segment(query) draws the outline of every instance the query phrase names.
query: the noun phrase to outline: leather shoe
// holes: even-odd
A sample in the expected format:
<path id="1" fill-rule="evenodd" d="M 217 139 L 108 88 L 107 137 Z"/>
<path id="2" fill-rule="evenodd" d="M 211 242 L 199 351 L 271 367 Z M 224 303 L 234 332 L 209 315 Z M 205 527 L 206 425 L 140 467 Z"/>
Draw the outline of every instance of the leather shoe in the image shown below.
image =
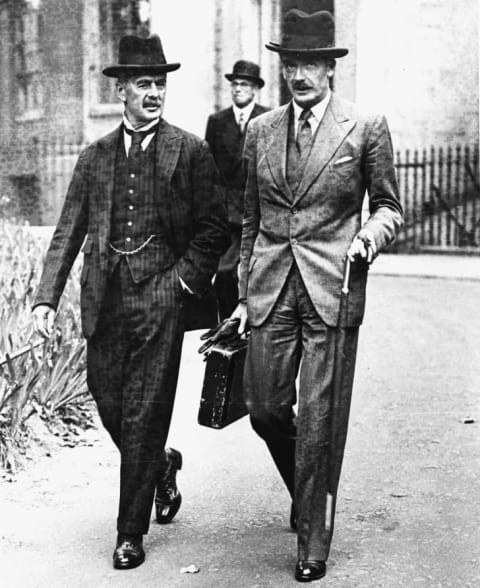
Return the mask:
<path id="1" fill-rule="evenodd" d="M 125 535 L 119 534 L 116 547 L 113 556 L 113 567 L 116 569 L 132 569 L 142 564 L 145 559 L 145 554 L 142 543 L 142 536 L 130 535 Z"/>
<path id="2" fill-rule="evenodd" d="M 292 502 L 289 521 L 291 530 L 293 531 L 297 531 L 297 525 L 295 507 L 294 503 Z"/>
<path id="3" fill-rule="evenodd" d="M 182 456 L 180 452 L 172 448 L 166 448 L 165 451 L 167 462 L 167 467 L 161 479 L 157 485 L 155 498 L 156 518 L 158 524 L 166 524 L 171 522 L 178 511 L 181 504 L 182 498 L 176 484 L 176 472 L 182 468 Z"/>
<path id="4" fill-rule="evenodd" d="M 326 570 L 326 565 L 324 561 L 318 560 L 298 560 L 295 570 L 295 579 L 300 582 L 309 582 L 314 581 L 320 579 L 325 576 Z"/>

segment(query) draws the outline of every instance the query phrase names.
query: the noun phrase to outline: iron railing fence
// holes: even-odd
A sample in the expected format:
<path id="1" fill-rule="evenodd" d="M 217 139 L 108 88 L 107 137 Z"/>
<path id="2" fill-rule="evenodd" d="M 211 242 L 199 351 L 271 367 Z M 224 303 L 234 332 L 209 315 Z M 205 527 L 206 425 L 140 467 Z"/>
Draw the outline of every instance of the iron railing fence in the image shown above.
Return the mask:
<path id="1" fill-rule="evenodd" d="M 397 240 L 396 249 L 401 251 L 432 250 L 438 249 L 446 251 L 463 250 L 480 251 L 480 204 L 479 151 L 478 146 L 456 145 L 429 149 L 397 151 L 395 160 L 401 200 L 405 213 L 405 225 Z"/>
<path id="2" fill-rule="evenodd" d="M 413 252 L 425 250 L 458 251 L 467 250 L 480 252 L 480 201 L 479 150 L 478 145 L 456 145 L 444 147 L 432 147 L 428 149 L 396 151 L 395 161 L 401 201 L 405 211 L 405 225 L 392 250 Z M 55 224 L 77 159 L 84 145 L 55 140 L 36 140 L 26 148 L 17 147 L 6 154 L 10 159 L 6 165 L 0 166 L 0 196 L 15 203 L 20 215 L 27 218 L 33 224 Z M 5 164 L 5 154 L 0 159 Z"/>

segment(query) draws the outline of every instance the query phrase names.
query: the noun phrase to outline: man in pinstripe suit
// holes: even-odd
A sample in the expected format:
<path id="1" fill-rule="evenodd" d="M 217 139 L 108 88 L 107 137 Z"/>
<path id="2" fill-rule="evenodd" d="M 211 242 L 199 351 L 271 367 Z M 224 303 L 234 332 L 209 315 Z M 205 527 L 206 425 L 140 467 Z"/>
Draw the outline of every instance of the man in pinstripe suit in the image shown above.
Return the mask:
<path id="1" fill-rule="evenodd" d="M 206 142 L 166 122 L 162 117 L 166 88 L 166 73 L 180 68 L 180 63 L 167 63 L 159 37 L 154 35 L 146 39 L 128 35 L 119 42 L 119 64 L 104 69 L 103 74 L 117 79 L 117 94 L 126 107 L 122 124 L 110 134 L 87 147 L 79 157 L 58 224 L 49 247 L 33 310 L 36 330 L 47 338 L 52 330 L 54 314 L 73 262 L 83 242 L 84 263 L 81 278 L 81 306 L 83 331 L 87 341 L 87 380 L 103 423 L 121 453 L 120 496 L 117 526 L 118 536 L 112 562 L 117 570 L 139 566 L 145 559 L 142 538 L 147 533 L 153 502 L 159 524 L 170 522 L 180 507 L 181 497 L 174 477 L 181 464 L 181 453 L 165 448 L 174 401 L 184 330 L 215 325 L 216 313 L 208 301 L 214 300 L 211 283 L 220 256 L 229 245 L 224 199 L 213 159 Z"/>

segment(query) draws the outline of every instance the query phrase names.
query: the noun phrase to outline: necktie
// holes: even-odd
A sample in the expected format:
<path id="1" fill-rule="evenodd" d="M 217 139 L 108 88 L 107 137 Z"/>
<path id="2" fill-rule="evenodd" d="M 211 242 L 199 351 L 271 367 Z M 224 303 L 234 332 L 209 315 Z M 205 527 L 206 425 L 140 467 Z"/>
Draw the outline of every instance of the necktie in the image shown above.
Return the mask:
<path id="1" fill-rule="evenodd" d="M 298 153 L 300 157 L 307 154 L 310 148 L 312 140 L 312 130 L 310 124 L 309 119 L 312 115 L 311 110 L 303 110 L 299 118 L 299 123 L 297 132 L 296 145 Z"/>
<path id="2" fill-rule="evenodd" d="M 238 122 L 240 130 L 240 131 L 243 135 L 245 128 L 245 116 L 243 112 L 240 112 L 239 115 Z"/>
<path id="3" fill-rule="evenodd" d="M 128 159 L 131 160 L 137 159 L 142 152 L 141 144 L 147 135 L 154 133 L 157 129 L 157 125 L 156 125 L 145 131 L 140 131 L 136 132 L 130 129 L 124 128 L 125 132 L 131 137 L 131 144 L 128 153 Z"/>

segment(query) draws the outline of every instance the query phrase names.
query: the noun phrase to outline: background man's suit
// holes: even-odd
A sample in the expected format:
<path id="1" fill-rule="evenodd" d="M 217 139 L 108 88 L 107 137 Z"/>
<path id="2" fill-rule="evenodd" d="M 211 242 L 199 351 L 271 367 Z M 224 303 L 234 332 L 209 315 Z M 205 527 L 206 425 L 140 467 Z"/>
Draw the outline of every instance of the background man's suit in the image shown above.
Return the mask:
<path id="1" fill-rule="evenodd" d="M 354 105 L 332 94 L 328 105 L 314 137 L 310 152 L 304 162 L 295 160 L 292 105 L 282 106 L 251 122 L 246 138 L 245 157 L 248 169 L 240 260 L 239 299 L 246 299 L 251 333 L 246 365 L 244 388 L 253 427 L 264 439 L 295 502 L 298 534 L 299 560 L 327 560 L 333 527 L 333 512 L 329 515 L 326 482 L 328 478 L 328 417 L 335 339 L 344 264 L 348 247 L 361 228 L 361 213 L 364 194 L 368 189 L 370 216 L 364 227 L 373 233 L 378 251 L 392 241 L 402 221 L 402 211 L 398 200 L 390 135 L 384 118 L 361 114 Z M 357 261 L 352 268 L 350 299 L 345 349 L 348 359 L 341 405 L 349 407 L 358 331 L 363 318 L 368 265 Z M 300 368 L 300 390 L 297 419 L 292 415 L 296 400 L 295 379 Z M 336 418 L 346 432 L 349 408 Z M 296 332 L 290 340 L 284 333 L 293 323 Z M 334 510 L 336 487 L 332 497 Z M 337 457 L 341 462 L 343 451 Z"/>
<path id="2" fill-rule="evenodd" d="M 210 147 L 216 163 L 226 187 L 227 208 L 232 242 L 227 252 L 222 256 L 218 270 L 216 284 L 221 319 L 228 317 L 236 306 L 238 299 L 237 274 L 238 268 L 241 232 L 241 227 L 243 216 L 243 203 L 245 184 L 245 176 L 242 166 L 242 154 L 244 145 L 245 133 L 241 132 L 234 115 L 233 107 L 229 107 L 209 117 L 206 130 L 206 140 Z M 259 115 L 269 110 L 269 109 L 256 103 L 247 123 Z"/>
<path id="3" fill-rule="evenodd" d="M 102 420 L 121 453 L 120 505 L 117 526 L 119 533 L 143 535 L 148 529 L 156 483 L 165 467 L 164 451 L 173 405 L 184 330 L 193 325 L 187 324 L 186 304 L 196 307 L 191 316 L 200 317 L 203 296 L 209 292 L 219 257 L 229 244 L 223 195 L 215 165 L 207 144 L 196 137 L 160 119 L 157 132 L 133 169 L 125 153 L 123 125 L 107 136 L 86 148 L 79 157 L 60 218 L 49 248 L 35 302 L 56 308 L 72 264 L 83 242 L 84 263 L 81 278 L 81 306 L 83 330 L 88 342 L 88 385 L 97 403 Z M 214 313 L 193 324 L 197 328 L 215 325 L 216 317 Z M 131 256 L 114 254 L 111 244 L 120 250 L 140 249 Z M 195 295 L 185 294 L 178 277 L 188 285 Z"/>

